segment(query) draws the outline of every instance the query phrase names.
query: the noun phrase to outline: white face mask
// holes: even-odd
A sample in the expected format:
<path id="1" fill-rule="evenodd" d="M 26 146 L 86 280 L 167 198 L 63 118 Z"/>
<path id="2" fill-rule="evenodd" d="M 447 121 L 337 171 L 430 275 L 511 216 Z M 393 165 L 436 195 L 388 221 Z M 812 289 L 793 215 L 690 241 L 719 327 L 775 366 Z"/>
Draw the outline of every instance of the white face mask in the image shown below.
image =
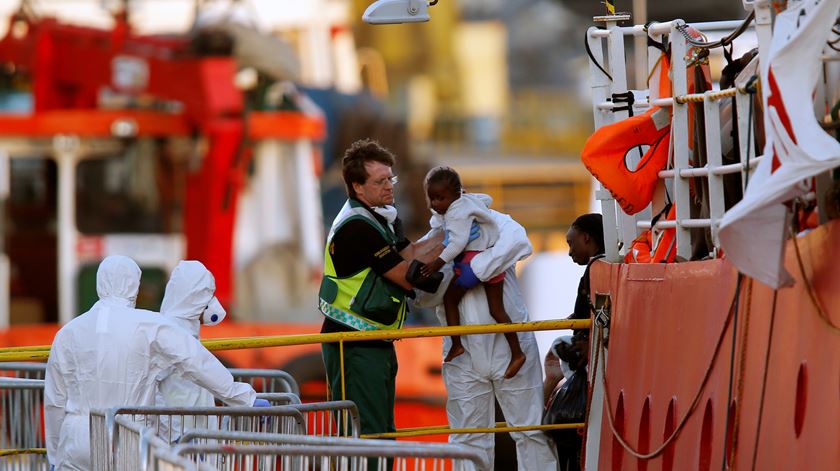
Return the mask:
<path id="1" fill-rule="evenodd" d="M 214 296 L 203 312 L 201 318 L 202 324 L 209 326 L 217 325 L 223 321 L 226 316 L 226 311 L 216 297 Z"/>

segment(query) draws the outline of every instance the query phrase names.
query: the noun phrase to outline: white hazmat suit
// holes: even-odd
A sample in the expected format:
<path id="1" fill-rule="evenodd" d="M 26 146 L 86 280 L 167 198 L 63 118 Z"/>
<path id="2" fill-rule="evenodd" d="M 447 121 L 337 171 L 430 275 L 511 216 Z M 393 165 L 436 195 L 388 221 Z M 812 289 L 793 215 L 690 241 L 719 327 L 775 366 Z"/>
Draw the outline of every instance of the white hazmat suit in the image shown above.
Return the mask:
<path id="1" fill-rule="evenodd" d="M 494 396 L 498 400 L 508 424 L 514 426 L 541 425 L 543 406 L 543 388 L 541 362 L 534 334 L 530 332 L 520 332 L 518 336 L 521 347 L 526 356 L 526 362 L 513 378 L 504 379 L 504 374 L 510 360 L 510 349 L 502 334 L 467 335 L 461 337 L 466 352 L 442 365 L 442 374 L 448 392 L 447 411 L 450 428 L 491 428 L 495 426 L 495 411 Z M 528 322 L 528 314 L 515 273 L 515 264 L 533 252 L 524 228 L 507 215 L 491 210 L 501 234 L 495 245 L 475 256 L 469 264 L 479 280 L 487 280 L 505 271 L 504 290 L 504 306 L 512 322 Z M 555 470 L 557 466 L 555 448 L 542 430 L 510 433 L 516 443 L 518 471 Z M 459 306 L 461 325 L 490 324 L 496 323 L 489 312 L 483 287 L 479 285 L 467 291 Z M 494 468 L 494 437 L 491 433 L 450 435 L 449 442 L 468 446 L 483 453 L 489 470 Z M 441 304 L 442 296 L 452 276 L 450 265 L 444 267 L 445 279 L 436 295 L 426 295 L 418 291 L 418 304 L 436 307 L 436 314 L 442 325 L 446 325 L 444 308 Z M 444 337 L 443 356 L 447 354 L 451 344 L 449 337 Z"/>
<path id="2" fill-rule="evenodd" d="M 184 377 L 198 383 L 232 406 L 251 406 L 257 395 L 249 385 L 235 382 L 225 367 L 194 337 L 159 314 L 134 308 L 140 281 L 140 269 L 130 257 L 110 256 L 101 263 L 97 272 L 97 292 L 99 299 L 90 310 L 68 323 L 57 333 L 52 345 L 46 373 L 44 404 L 46 444 L 49 462 L 58 470 L 90 470 L 89 410 L 122 406 L 154 406 L 156 380 L 165 369 L 172 368 Z"/>
<path id="3" fill-rule="evenodd" d="M 200 338 L 200 327 L 202 323 L 206 325 L 216 325 L 224 319 L 226 312 L 214 295 L 216 286 L 213 274 L 199 261 L 181 261 L 174 269 L 167 284 L 161 308 L 161 315 L 166 317 L 196 339 Z M 156 405 L 171 407 L 215 407 L 215 399 L 208 390 L 199 386 L 171 370 L 167 370 L 162 373 L 164 377 L 160 383 L 156 397 Z M 181 428 L 181 418 L 172 417 L 171 422 L 164 417 L 160 425 L 159 435 L 169 442 L 178 439 Z M 217 428 L 217 421 L 215 417 L 186 418 L 183 428 Z"/>

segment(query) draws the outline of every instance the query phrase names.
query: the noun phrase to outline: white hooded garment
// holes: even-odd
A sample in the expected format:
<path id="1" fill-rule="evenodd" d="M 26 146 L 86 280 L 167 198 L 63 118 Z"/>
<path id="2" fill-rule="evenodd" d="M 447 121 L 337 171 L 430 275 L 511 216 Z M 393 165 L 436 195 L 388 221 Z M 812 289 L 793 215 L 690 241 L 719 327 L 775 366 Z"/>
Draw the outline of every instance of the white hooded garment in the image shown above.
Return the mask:
<path id="1" fill-rule="evenodd" d="M 492 199 L 489 195 L 477 193 L 462 193 L 459 198 L 452 202 L 445 214 L 441 215 L 434 212 L 430 220 L 430 226 L 434 229 L 440 228 L 449 234 L 448 243 L 439 257 L 446 262 L 451 262 L 462 252 L 466 250 L 475 251 L 482 251 L 495 244 L 499 235 L 499 229 L 489 208 L 492 203 Z M 470 242 L 469 238 L 473 221 L 478 222 L 480 230 L 479 236 Z"/>
<path id="2" fill-rule="evenodd" d="M 215 289 L 215 281 L 213 276 L 200 261 L 181 261 L 174 269 L 167 284 L 160 313 L 198 340 L 204 314 L 210 306 L 222 308 L 214 295 Z M 171 407 L 212 407 L 216 404 L 213 396 L 208 390 L 168 370 L 163 373 L 166 377 L 159 383 L 156 405 Z M 173 417 L 170 422 L 165 418 L 161 421 L 159 434 L 165 440 L 171 442 L 178 438 L 182 429 L 180 417 Z M 218 422 L 215 417 L 186 418 L 183 428 L 207 428 L 216 429 Z M 222 317 L 225 312 L 221 309 Z"/>
<path id="3" fill-rule="evenodd" d="M 442 366 L 442 373 L 448 395 L 446 407 L 450 428 L 491 428 L 495 426 L 494 396 L 498 400 L 508 424 L 512 426 L 540 425 L 544 405 L 541 361 L 533 332 L 520 332 L 518 338 L 527 361 L 513 378 L 504 379 L 504 373 L 510 361 L 510 348 L 502 334 L 466 335 L 461 337 L 465 352 Z M 515 273 L 515 263 L 531 255 L 532 249 L 524 228 L 507 215 L 490 210 L 499 229 L 499 237 L 495 244 L 474 257 L 470 265 L 479 280 L 487 280 L 505 271 L 503 295 L 505 310 L 513 322 L 528 322 L 528 314 Z M 519 471 L 552 470 L 557 469 L 556 449 L 542 430 L 510 433 L 516 444 Z M 492 324 L 496 322 L 489 313 L 484 288 L 480 285 L 467 291 L 459 306 L 461 325 Z M 494 437 L 491 433 L 450 435 L 450 443 L 463 444 L 485 454 L 486 470 L 494 469 Z M 446 325 L 442 296 L 452 277 L 451 265 L 446 265 L 443 270 L 445 277 L 438 292 L 430 295 L 417 290 L 417 303 L 426 306 L 437 306 L 436 313 L 441 325 Z M 444 337 L 443 356 L 447 354 L 451 344 L 450 337 Z"/>
<path id="4" fill-rule="evenodd" d="M 100 299 L 90 310 L 71 321 L 58 332 L 53 342 L 47 367 L 44 398 L 45 430 L 48 458 L 57 470 L 90 470 L 89 410 L 122 406 L 154 406 L 156 380 L 165 369 L 173 368 L 183 376 L 205 387 L 232 406 L 251 406 L 257 395 L 249 385 L 235 382 L 225 367 L 191 335 L 158 314 L 134 308 L 140 281 L 140 269 L 132 259 L 121 256 L 111 256 L 102 261 L 97 272 L 97 292 Z"/>

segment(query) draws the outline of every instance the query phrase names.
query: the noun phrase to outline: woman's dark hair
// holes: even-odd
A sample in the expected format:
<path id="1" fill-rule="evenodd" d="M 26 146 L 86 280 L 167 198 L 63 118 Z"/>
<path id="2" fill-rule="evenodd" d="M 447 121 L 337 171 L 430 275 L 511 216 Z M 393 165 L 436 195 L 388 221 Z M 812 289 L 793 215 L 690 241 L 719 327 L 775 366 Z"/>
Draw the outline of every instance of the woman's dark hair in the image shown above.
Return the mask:
<path id="1" fill-rule="evenodd" d="M 605 253 L 605 248 L 603 230 L 603 224 L 602 215 L 597 213 L 590 213 L 579 216 L 571 225 L 577 230 L 587 234 L 595 241 L 599 249 L 599 253 Z"/>
<path id="2" fill-rule="evenodd" d="M 427 174 L 424 181 L 424 187 L 425 189 L 434 184 L 443 184 L 456 195 L 460 194 L 462 190 L 461 180 L 458 173 L 450 167 L 446 166 L 439 166 L 430 170 Z"/>
<path id="3" fill-rule="evenodd" d="M 356 195 L 352 185 L 355 183 L 364 184 L 369 176 L 365 167 L 366 162 L 379 162 L 390 167 L 395 166 L 395 158 L 393 154 L 375 140 L 371 139 L 362 139 L 354 142 L 350 146 L 345 152 L 342 161 L 342 175 L 346 186 L 347 192 L 350 197 L 355 197 Z"/>

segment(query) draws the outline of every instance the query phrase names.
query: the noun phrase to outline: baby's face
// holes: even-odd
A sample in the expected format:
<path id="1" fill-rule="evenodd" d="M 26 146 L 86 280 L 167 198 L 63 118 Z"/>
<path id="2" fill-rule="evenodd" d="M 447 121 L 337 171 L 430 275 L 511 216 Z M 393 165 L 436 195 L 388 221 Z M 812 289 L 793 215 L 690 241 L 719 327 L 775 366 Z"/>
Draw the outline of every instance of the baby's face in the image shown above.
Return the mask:
<path id="1" fill-rule="evenodd" d="M 432 210 L 441 215 L 445 214 L 452 202 L 458 199 L 459 195 L 446 185 L 442 183 L 435 183 L 428 186 L 427 190 L 427 194 L 430 206 Z"/>

